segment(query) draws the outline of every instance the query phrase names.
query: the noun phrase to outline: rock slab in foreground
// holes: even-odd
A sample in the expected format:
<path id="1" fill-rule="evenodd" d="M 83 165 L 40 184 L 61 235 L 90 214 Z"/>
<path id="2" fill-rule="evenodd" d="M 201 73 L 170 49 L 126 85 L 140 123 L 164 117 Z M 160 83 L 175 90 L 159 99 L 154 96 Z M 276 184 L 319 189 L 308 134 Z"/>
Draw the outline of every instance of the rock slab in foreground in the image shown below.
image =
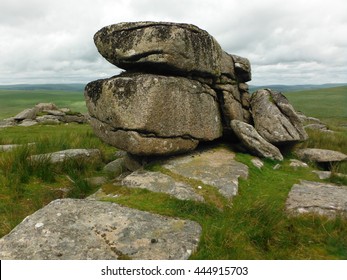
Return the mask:
<path id="1" fill-rule="evenodd" d="M 347 213 L 347 186 L 338 186 L 333 184 L 314 182 L 302 180 L 299 184 L 294 184 L 289 194 L 286 204 L 286 208 L 288 212 L 293 214 L 314 213 L 330 217 L 333 217 L 337 214 L 341 214 L 345 216 Z"/>
<path id="2" fill-rule="evenodd" d="M 116 204 L 88 200 L 62 199 L 53 202 L 28 217 L 11 232 L 0 240 L 0 259 L 38 259 L 42 260 L 49 259 L 64 259 L 69 260 L 78 259 L 82 260 L 87 259 L 118 259 L 128 257 L 134 259 L 187 259 L 197 246 L 201 232 L 201 227 L 195 222 L 170 218 L 120 206 Z"/>
<path id="3" fill-rule="evenodd" d="M 166 168 L 175 173 L 191 179 L 199 180 L 205 184 L 210 185 L 217 188 L 220 193 L 227 198 L 231 198 L 237 194 L 238 190 L 238 178 L 241 177 L 245 179 L 248 177 L 248 167 L 245 165 L 234 160 L 235 154 L 232 152 L 224 148 L 218 148 L 216 149 L 199 152 L 195 152 L 189 155 L 176 157 L 163 162 L 162 167 Z"/>

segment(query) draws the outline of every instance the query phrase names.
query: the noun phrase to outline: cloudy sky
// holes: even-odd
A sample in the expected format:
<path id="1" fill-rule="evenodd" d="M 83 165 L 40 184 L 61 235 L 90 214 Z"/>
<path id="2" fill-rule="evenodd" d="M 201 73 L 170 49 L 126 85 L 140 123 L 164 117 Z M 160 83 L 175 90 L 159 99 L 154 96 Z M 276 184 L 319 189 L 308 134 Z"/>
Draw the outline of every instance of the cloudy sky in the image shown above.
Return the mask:
<path id="1" fill-rule="evenodd" d="M 34 0 L 0 0 L 0 84 L 33 83 L 55 83 L 86 82 L 120 73 L 118 68 L 110 64 L 99 55 L 93 43 L 93 34 L 104 26 L 125 21 L 163 21 L 182 22 L 194 24 L 207 31 L 215 37 L 225 51 L 249 58 L 252 65 L 253 85 L 278 84 L 316 84 L 342 82 L 347 82 L 347 0 L 341 0 L 174 0 Z"/>

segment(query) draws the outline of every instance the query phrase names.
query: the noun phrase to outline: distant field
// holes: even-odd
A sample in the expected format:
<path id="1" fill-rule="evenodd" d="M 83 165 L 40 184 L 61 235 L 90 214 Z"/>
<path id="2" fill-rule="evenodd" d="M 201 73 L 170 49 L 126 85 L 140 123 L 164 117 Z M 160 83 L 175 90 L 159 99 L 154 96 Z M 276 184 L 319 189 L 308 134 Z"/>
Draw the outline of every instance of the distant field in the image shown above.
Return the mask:
<path id="1" fill-rule="evenodd" d="M 322 119 L 347 119 L 347 86 L 340 87 L 311 90 L 298 91 L 285 94 L 295 109 L 301 111 L 307 115 L 315 117 Z"/>
<path id="2" fill-rule="evenodd" d="M 67 107 L 73 110 L 73 111 L 86 112 L 86 108 L 83 93 L 82 91 L 67 91 L 45 90 L 0 90 L 0 119 L 2 119 L 13 116 L 21 111 L 21 110 L 32 107 L 36 104 L 42 102 L 51 102 L 55 103 L 59 107 Z"/>

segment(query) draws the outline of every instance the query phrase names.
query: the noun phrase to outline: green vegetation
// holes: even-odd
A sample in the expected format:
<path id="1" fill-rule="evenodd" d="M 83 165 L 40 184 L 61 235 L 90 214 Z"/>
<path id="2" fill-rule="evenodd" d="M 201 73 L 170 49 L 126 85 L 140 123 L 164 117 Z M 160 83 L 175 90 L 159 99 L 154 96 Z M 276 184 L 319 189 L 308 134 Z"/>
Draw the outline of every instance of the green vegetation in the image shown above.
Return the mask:
<path id="1" fill-rule="evenodd" d="M 50 102 L 54 103 L 60 108 L 67 107 L 74 111 L 82 112 L 86 112 L 86 107 L 83 95 L 83 91 L 69 91 L 47 90 L 0 90 L 0 120 L 6 118 L 11 117 L 15 115 L 25 109 L 32 107 L 38 103 L 45 102 Z"/>
<path id="2" fill-rule="evenodd" d="M 338 87 L 321 89 L 310 90 L 304 91 L 298 91 L 285 94 L 288 99 L 295 109 L 303 112 L 309 116 L 316 117 L 324 121 L 336 123 L 336 122 L 346 124 L 347 114 L 347 85 L 342 87 Z"/>
<path id="3" fill-rule="evenodd" d="M 202 237 L 197 251 L 192 255 L 191 259 L 347 259 L 347 221 L 340 217 L 329 219 L 315 215 L 288 216 L 284 211 L 286 198 L 292 186 L 302 180 L 320 181 L 312 171 L 318 167 L 292 169 L 289 165 L 290 154 L 286 155 L 280 169 L 274 171 L 273 166 L 278 163 L 267 160 L 261 171 L 250 162 L 252 157 L 246 154 L 237 153 L 236 159 L 249 166 L 249 180 L 240 180 L 239 193 L 231 202 L 220 196 L 215 189 L 198 181 L 176 175 L 157 164 L 152 164 L 146 168 L 155 171 L 160 171 L 190 185 L 204 196 L 206 203 L 179 200 L 164 194 L 156 193 L 141 189 L 133 189 L 107 184 L 101 187 L 105 193 L 121 194 L 117 197 L 104 199 L 131 207 L 155 213 L 197 221 L 203 228 Z M 104 163 L 113 160 L 115 149 L 103 143 L 95 137 L 88 125 L 70 125 L 61 125 L 5 128 L 0 130 L 0 144 L 25 143 L 35 142 L 35 146 L 25 146 L 7 153 L 0 153 L 0 236 L 5 235 L 24 218 L 56 198 L 73 197 L 82 198 L 95 191 L 95 187 L 89 185 L 85 179 L 102 173 L 101 168 Z M 336 132 L 332 134 L 314 131 L 309 131 L 310 139 L 299 146 L 331 149 L 347 153 L 347 127 L 340 125 L 347 123 L 347 113 L 345 108 L 347 104 L 347 87 L 288 93 L 286 95 L 295 108 L 302 111 L 307 115 L 322 118 Z M 34 154 L 52 152 L 69 148 L 99 148 L 102 152 L 102 161 L 91 163 L 71 161 L 58 165 L 52 165 L 45 161 L 34 163 L 27 160 L 28 156 Z M 7 103 L 12 102 L 14 111 L 8 110 L 7 116 L 12 116 L 21 110 L 40 102 L 53 102 L 62 107 L 71 105 L 74 101 L 83 103 L 83 96 L 64 93 L 56 99 L 54 93 L 49 96 L 53 99 L 39 99 L 42 93 L 32 92 L 37 95 L 37 100 L 30 98 L 30 104 L 17 100 L 25 95 L 21 90 L 11 101 L 9 96 L 0 91 L 0 99 Z M 347 173 L 346 163 L 333 166 L 333 171 Z M 346 186 L 346 180 L 333 176 L 329 181 Z M 0 114 L 4 115 L 2 109 L 7 106 L 1 102 Z M 197 186 L 203 186 L 201 191 Z M 73 110 L 82 111 L 74 107 Z"/>
<path id="4" fill-rule="evenodd" d="M 34 143 L 36 144 L 31 146 L 25 145 L 10 152 L 0 153 L 0 236 L 2 236 L 10 231 L 13 227 L 19 223 L 28 215 L 41 208 L 52 200 L 58 198 L 69 197 L 82 198 L 97 190 L 84 179 L 100 174 L 104 163 L 112 160 L 115 149 L 102 143 L 99 139 L 95 137 L 88 125 L 80 125 L 68 124 L 70 125 L 36 126 L 27 128 L 23 127 L 17 127 L 2 129 L 0 136 L 0 144 L 9 144 L 14 143 L 19 144 Z M 42 160 L 38 162 L 27 160 L 30 155 L 53 152 L 71 148 L 97 148 L 101 150 L 102 154 L 102 161 L 88 162 L 78 160 L 68 160 L 61 164 L 51 164 L 46 160 Z"/>

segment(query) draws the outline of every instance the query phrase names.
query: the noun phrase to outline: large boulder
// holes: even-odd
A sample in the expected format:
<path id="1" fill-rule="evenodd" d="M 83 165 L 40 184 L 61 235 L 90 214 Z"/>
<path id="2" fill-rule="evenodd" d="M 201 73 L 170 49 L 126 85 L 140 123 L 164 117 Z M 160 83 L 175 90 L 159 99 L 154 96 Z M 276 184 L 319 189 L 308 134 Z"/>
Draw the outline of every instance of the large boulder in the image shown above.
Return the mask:
<path id="1" fill-rule="evenodd" d="M 250 103 L 255 127 L 259 134 L 270 143 L 277 145 L 283 144 L 291 142 L 303 141 L 307 139 L 307 135 L 303 127 L 300 119 L 296 112 L 286 98 L 281 93 L 267 89 L 261 89 L 252 94 Z"/>
<path id="2" fill-rule="evenodd" d="M 85 95 L 87 105 L 91 118 L 91 123 L 97 135 L 110 144 L 134 154 L 144 155 L 157 154 L 170 154 L 194 149 L 199 141 L 209 141 L 218 138 L 222 135 L 221 119 L 216 94 L 210 87 L 199 82 L 181 77 L 171 77 L 148 74 L 125 74 L 108 79 L 91 82 L 86 86 Z"/>
<path id="3" fill-rule="evenodd" d="M 100 54 L 104 57 L 111 63 L 119 67 L 127 70 L 136 69 L 144 69 L 148 72 L 159 72 L 157 71 L 172 72 L 189 73 L 201 75 L 218 77 L 222 71 L 223 52 L 220 46 L 214 38 L 205 31 L 200 29 L 194 25 L 162 22 L 131 22 L 129 23 L 120 23 L 104 27 L 95 34 L 94 41 Z"/>
<path id="4" fill-rule="evenodd" d="M 53 260 L 95 260 L 138 259 L 142 260 L 159 259 L 187 259 L 197 247 L 201 233 L 201 226 L 195 222 L 162 216 L 125 207 L 112 203 L 87 200 L 63 199 L 54 201 L 27 218 L 7 235 L 0 240 L 0 259 Z"/>
<path id="5" fill-rule="evenodd" d="M 241 121 L 235 120 L 231 120 L 231 127 L 233 131 L 237 136 L 246 148 L 252 153 L 258 156 L 268 158 L 275 160 L 283 160 L 283 157 L 281 153 L 278 148 L 268 142 L 263 138 L 259 134 L 254 127 L 248 124 Z"/>

